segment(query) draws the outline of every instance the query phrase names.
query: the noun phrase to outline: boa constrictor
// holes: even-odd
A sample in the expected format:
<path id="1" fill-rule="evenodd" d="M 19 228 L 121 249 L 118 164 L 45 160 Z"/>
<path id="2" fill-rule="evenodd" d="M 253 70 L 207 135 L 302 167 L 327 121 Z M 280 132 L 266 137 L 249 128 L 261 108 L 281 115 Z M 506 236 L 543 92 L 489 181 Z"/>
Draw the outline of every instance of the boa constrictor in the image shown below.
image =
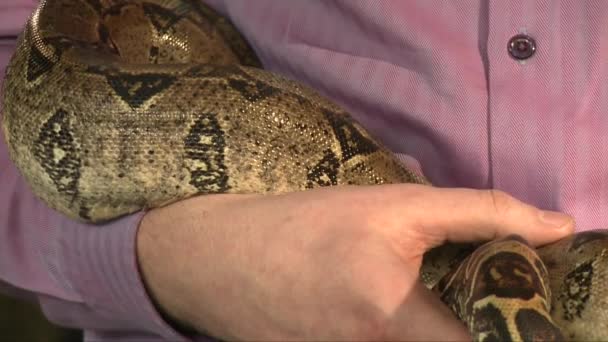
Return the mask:
<path id="1" fill-rule="evenodd" d="M 17 49 L 7 69 L 4 90 L 3 129 L 11 157 L 36 194 L 51 207 L 75 219 L 98 223 L 146 208 L 156 207 L 198 194 L 225 193 L 276 193 L 347 184 L 361 185 L 410 182 L 428 184 L 426 180 L 407 169 L 340 108 L 306 87 L 263 70 L 256 56 L 239 32 L 226 20 L 196 0 L 43 0 L 29 21 L 19 41 Z M 535 251 L 517 236 L 491 242 L 470 252 L 465 247 L 445 245 L 426 253 L 420 279 L 433 288 L 469 328 L 475 340 L 491 341 L 524 340 L 608 340 L 608 234 L 601 230 L 576 235 Z"/>

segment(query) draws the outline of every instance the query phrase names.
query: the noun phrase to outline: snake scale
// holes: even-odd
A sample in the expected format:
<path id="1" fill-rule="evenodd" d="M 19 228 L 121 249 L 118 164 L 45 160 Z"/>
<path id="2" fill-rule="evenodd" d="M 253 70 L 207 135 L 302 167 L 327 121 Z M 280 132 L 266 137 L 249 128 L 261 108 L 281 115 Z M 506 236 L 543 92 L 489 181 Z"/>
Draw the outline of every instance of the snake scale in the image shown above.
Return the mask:
<path id="1" fill-rule="evenodd" d="M 326 186 L 395 183 L 429 183 L 396 160 L 393 155 L 339 107 L 303 85 L 264 70 L 251 47 L 230 22 L 196 0 L 43 0 L 26 25 L 6 74 L 3 92 L 4 109 L 2 126 L 11 157 L 37 196 L 51 207 L 72 218 L 89 222 L 102 222 L 143 209 L 156 207 L 199 194 L 226 193 L 280 193 Z M 578 234 L 537 250 L 515 235 L 473 249 L 447 244 L 426 253 L 420 278 L 429 288 L 433 288 L 470 330 L 475 341 L 608 340 L 608 232 L 600 230 Z"/>

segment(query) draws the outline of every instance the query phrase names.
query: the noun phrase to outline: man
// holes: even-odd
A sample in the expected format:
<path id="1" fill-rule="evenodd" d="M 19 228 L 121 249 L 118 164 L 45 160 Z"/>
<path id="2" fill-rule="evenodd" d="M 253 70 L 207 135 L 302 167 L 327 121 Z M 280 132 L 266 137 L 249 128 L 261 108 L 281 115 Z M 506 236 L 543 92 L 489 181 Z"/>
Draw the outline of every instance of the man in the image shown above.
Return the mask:
<path id="1" fill-rule="evenodd" d="M 573 232 L 573 218 L 557 212 L 571 213 L 579 230 L 606 227 L 607 185 L 602 180 L 608 160 L 602 151 L 606 128 L 608 34 L 608 3 L 597 1 L 499 1 L 386 1 L 352 2 L 216 1 L 210 3 L 233 20 L 256 50 L 267 68 L 306 83 L 348 109 L 368 130 L 411 166 L 419 164 L 427 177 L 443 189 L 406 185 L 318 190 L 278 196 L 232 195 L 198 197 L 144 213 L 138 213 L 99 227 L 72 222 L 51 211 L 34 198 L 9 161 L 3 144 L 0 155 L 2 193 L 0 203 L 1 257 L 0 278 L 14 290 L 35 294 L 48 318 L 59 324 L 83 328 L 88 340 L 178 339 L 197 338 L 204 334 L 230 339 L 369 340 L 461 340 L 469 338 L 464 328 L 416 279 L 421 257 L 426 249 L 446 241 L 482 240 L 517 232 L 536 244 L 549 242 Z M 3 66 L 12 49 L 12 41 L 25 17 L 16 15 L 22 4 L 14 0 L 11 11 L 0 11 L 4 24 Z M 468 190 L 463 188 L 502 189 L 520 200 L 499 191 Z"/>

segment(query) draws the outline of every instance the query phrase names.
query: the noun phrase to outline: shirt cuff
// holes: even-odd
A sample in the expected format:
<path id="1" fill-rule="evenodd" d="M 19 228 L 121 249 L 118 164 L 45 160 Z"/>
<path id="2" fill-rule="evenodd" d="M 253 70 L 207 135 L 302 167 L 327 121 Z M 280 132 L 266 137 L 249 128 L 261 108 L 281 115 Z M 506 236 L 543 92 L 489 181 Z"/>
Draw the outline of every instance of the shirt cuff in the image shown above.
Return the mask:
<path id="1" fill-rule="evenodd" d="M 170 341 L 187 341 L 188 339 L 170 326 L 161 316 L 148 295 L 139 271 L 136 254 L 136 236 L 140 221 L 145 213 L 141 212 L 101 225 L 89 225 L 59 218 L 60 222 L 55 222 L 54 226 L 65 231 L 58 235 L 55 246 L 58 265 L 62 269 L 59 273 L 63 275 L 64 286 L 68 286 L 81 297 L 86 307 L 99 318 L 92 328 L 96 330 L 129 331 L 141 331 L 155 333 Z M 79 322 L 78 317 L 69 317 L 78 314 L 79 309 L 71 312 L 57 313 L 51 314 L 68 326 L 71 322 Z M 99 326 L 99 322 L 108 322 L 108 327 Z"/>

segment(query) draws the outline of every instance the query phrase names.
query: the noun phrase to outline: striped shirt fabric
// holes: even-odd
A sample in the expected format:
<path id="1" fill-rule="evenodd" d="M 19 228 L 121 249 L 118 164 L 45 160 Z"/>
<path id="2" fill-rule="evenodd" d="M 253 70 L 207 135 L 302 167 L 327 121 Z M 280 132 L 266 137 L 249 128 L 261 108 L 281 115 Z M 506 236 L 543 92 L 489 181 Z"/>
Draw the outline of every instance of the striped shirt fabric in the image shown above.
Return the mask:
<path id="1" fill-rule="evenodd" d="M 608 141 L 608 1 L 600 0 L 499 0 L 392 0 L 283 1 L 279 0 L 211 0 L 207 1 L 234 22 L 259 54 L 266 68 L 313 87 L 342 106 L 407 164 L 420 169 L 435 185 L 445 187 L 496 188 L 543 209 L 563 211 L 574 216 L 579 230 L 608 227 L 608 152 L 604 151 Z M 84 329 L 86 340 L 175 340 L 186 339 L 162 320 L 142 285 L 135 258 L 134 240 L 141 212 L 98 228 L 71 221 L 51 211 L 35 198 L 8 159 L 6 147 L 0 137 L 0 287 L 38 300 L 48 318 L 53 322 Z M 0 6 L 0 69 L 4 68 L 14 48 L 15 38 L 36 2 L 32 0 L 4 0 Z M 534 41 L 535 53 L 525 60 L 514 60 L 506 47 L 517 34 Z"/>

